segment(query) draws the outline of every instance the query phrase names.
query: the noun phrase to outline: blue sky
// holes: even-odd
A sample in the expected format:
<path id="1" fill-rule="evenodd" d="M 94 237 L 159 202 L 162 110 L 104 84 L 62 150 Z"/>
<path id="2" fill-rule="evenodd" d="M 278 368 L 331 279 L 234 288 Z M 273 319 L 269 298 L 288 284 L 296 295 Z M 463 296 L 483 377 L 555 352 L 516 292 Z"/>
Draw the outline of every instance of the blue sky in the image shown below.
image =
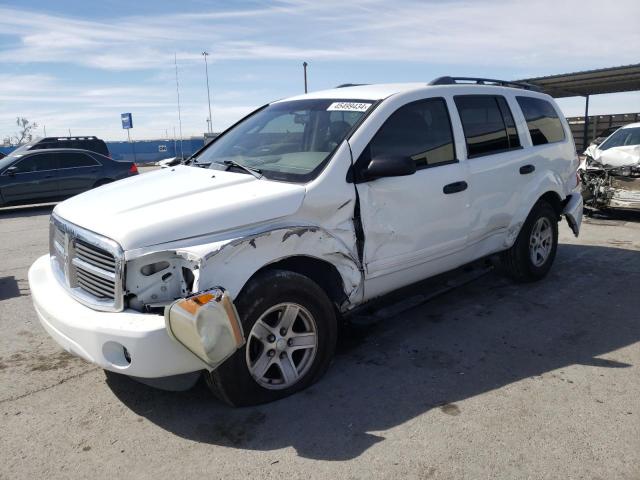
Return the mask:
<path id="1" fill-rule="evenodd" d="M 635 0 L 598 1 L 586 0 L 473 1 L 351 0 L 281 0 L 273 2 L 184 0 L 177 2 L 103 0 L 99 2 L 75 1 L 0 2 L 0 139 L 15 132 L 15 116 L 24 116 L 45 126 L 49 135 L 94 134 L 106 139 L 125 139 L 119 114 L 131 111 L 134 116 L 133 138 L 160 138 L 178 129 L 173 57 L 177 55 L 181 88 L 183 136 L 196 135 L 206 130 L 207 98 L 202 50 L 210 52 L 209 69 L 213 100 L 214 130 L 221 130 L 254 108 L 271 100 L 302 93 L 302 61 L 309 61 L 309 88 L 314 91 L 347 82 L 364 83 L 424 81 L 446 74 L 515 79 L 638 62 L 640 4 Z M 640 93 L 593 96 L 590 109 L 594 114 L 640 112 Z M 580 115 L 584 108 L 582 98 L 558 101 L 567 115 Z"/>

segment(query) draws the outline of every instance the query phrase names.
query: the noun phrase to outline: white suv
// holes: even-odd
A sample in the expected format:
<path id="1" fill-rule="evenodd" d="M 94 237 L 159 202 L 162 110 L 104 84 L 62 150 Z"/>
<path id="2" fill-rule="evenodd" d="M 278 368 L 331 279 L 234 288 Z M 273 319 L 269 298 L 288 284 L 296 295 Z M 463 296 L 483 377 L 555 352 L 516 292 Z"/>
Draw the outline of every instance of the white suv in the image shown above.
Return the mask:
<path id="1" fill-rule="evenodd" d="M 236 406 L 276 400 L 308 386 L 326 371 L 335 349 L 339 317 L 373 298 L 488 255 L 500 253 L 506 272 L 519 281 L 538 280 L 548 273 L 556 253 L 559 220 L 564 215 L 577 236 L 582 219 L 582 201 L 576 177 L 578 162 L 569 127 L 553 100 L 526 85 L 495 81 L 444 77 L 427 84 L 358 85 L 317 92 L 267 104 L 228 129 L 196 157 L 196 163 L 209 168 L 182 165 L 115 182 L 60 203 L 51 216 L 50 253 L 37 260 L 29 271 L 29 282 L 36 311 L 43 326 L 63 348 L 107 370 L 145 379 L 203 373 L 219 397 Z"/>

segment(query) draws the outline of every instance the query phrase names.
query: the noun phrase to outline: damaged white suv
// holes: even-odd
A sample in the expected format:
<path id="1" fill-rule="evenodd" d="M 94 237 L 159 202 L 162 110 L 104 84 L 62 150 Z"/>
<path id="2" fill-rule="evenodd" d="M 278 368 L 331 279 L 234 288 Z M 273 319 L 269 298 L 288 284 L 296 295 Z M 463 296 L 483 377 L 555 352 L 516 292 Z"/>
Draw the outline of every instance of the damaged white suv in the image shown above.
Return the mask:
<path id="1" fill-rule="evenodd" d="M 35 308 L 44 328 L 63 348 L 110 371 L 144 379 L 195 378 L 202 371 L 214 392 L 233 405 L 247 405 L 279 399 L 314 383 L 329 366 L 336 343 L 339 316 L 370 300 L 411 283 L 499 252 L 506 270 L 519 281 L 541 279 L 551 267 L 556 251 L 559 219 L 564 215 L 577 236 L 582 218 L 582 201 L 576 175 L 578 162 L 569 127 L 553 100 L 526 85 L 495 81 L 443 77 L 430 83 L 349 86 L 295 97 L 265 105 L 230 128 L 197 155 L 196 162 L 209 168 L 181 165 L 115 182 L 60 203 L 51 216 L 49 254 L 38 259 L 28 273 Z"/>

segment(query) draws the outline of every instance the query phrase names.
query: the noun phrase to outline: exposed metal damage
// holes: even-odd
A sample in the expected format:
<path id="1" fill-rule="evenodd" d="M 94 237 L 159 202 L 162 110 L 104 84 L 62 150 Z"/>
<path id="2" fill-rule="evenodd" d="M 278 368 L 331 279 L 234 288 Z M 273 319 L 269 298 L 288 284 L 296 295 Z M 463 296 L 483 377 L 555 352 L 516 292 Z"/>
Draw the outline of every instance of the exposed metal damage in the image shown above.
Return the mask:
<path id="1" fill-rule="evenodd" d="M 126 289 L 129 307 L 141 311 L 156 311 L 176 300 L 217 284 L 224 278 L 224 287 L 234 298 L 253 274 L 265 266 L 264 259 L 270 257 L 272 264 L 282 260 L 298 256 L 314 258 L 331 264 L 340 274 L 345 300 L 339 307 L 345 310 L 361 296 L 362 270 L 356 255 L 344 242 L 320 227 L 310 225 L 280 227 L 236 238 L 168 251 L 158 251 L 146 254 L 131 260 L 127 264 L 127 282 Z"/>

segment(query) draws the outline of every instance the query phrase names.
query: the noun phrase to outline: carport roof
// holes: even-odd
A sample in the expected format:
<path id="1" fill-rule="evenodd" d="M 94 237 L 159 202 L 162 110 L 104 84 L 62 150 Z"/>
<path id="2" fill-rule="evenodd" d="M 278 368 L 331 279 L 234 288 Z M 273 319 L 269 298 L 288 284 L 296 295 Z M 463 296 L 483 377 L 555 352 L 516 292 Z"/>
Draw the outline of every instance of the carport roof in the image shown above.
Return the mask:
<path id="1" fill-rule="evenodd" d="M 517 80 L 535 85 L 541 88 L 543 92 L 557 98 L 577 96 L 586 96 L 598 94 L 615 93 L 640 90 L 640 64 L 636 64 L 578 72 Z"/>

